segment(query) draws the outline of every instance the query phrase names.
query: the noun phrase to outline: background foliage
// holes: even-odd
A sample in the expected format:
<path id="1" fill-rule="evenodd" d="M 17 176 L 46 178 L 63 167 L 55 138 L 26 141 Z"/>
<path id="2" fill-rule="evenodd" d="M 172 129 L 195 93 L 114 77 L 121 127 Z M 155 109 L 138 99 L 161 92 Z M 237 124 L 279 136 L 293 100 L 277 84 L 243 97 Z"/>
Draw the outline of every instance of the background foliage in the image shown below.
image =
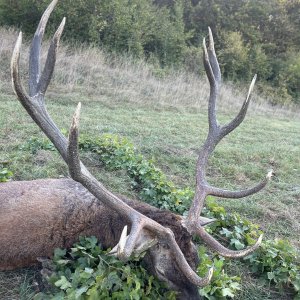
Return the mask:
<path id="1" fill-rule="evenodd" d="M 223 73 L 226 79 L 234 81 L 248 81 L 254 73 L 258 73 L 261 84 L 260 88 L 273 104 L 300 103 L 300 34 L 299 30 L 300 22 L 299 16 L 300 0 L 235 0 L 231 1 L 213 0 L 104 0 L 100 1 L 66 0 L 60 2 L 54 13 L 50 25 L 52 32 L 64 15 L 68 21 L 64 37 L 69 40 L 96 44 L 113 52 L 128 52 L 136 57 L 145 58 L 161 67 L 174 66 L 183 66 L 189 70 L 195 72 L 201 71 L 198 66 L 202 40 L 207 33 L 207 26 L 211 27 L 214 33 L 218 52 Z M 18 26 L 28 33 L 33 33 L 35 29 L 41 14 L 49 2 L 48 0 L 0 0 L 0 25 Z"/>

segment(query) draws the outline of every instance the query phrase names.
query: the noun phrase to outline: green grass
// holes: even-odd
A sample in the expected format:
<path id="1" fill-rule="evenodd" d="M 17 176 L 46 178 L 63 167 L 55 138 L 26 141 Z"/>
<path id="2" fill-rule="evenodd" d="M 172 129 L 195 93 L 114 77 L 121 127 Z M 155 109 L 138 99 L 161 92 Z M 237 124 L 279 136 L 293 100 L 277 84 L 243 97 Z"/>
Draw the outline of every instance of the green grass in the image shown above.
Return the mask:
<path id="1" fill-rule="evenodd" d="M 29 300 L 33 299 L 35 292 L 35 286 L 36 282 L 35 278 L 39 272 L 33 268 L 32 269 L 28 269 L 24 269 L 15 271 L 4 272 L 0 272 L 0 299 L 5 300 Z"/>
<path id="2" fill-rule="evenodd" d="M 220 204 L 230 211 L 235 211 L 261 225 L 268 238 L 281 237 L 288 239 L 299 247 L 299 227 L 300 213 L 298 207 L 300 195 L 300 122 L 282 117 L 267 117 L 263 115 L 250 115 L 241 126 L 218 146 L 210 162 L 208 173 L 209 181 L 218 186 L 232 189 L 250 186 L 265 176 L 267 170 L 273 167 L 275 174 L 272 181 L 265 190 L 251 197 L 235 200 L 219 200 Z M 105 132 L 115 133 L 129 138 L 147 158 L 153 158 L 158 166 L 179 186 L 194 186 L 195 164 L 198 150 L 205 137 L 207 128 L 207 118 L 206 113 L 160 109 L 128 103 L 109 105 L 100 101 L 90 101 L 83 97 L 75 99 L 65 95 L 63 109 L 59 99 L 53 96 L 48 102 L 49 110 L 61 128 L 67 129 L 75 106 L 75 102 L 82 100 L 81 133 L 88 135 L 95 136 Z M 30 137 L 42 135 L 13 96 L 1 97 L 0 106 L 0 153 L 1 161 L 8 161 L 8 166 L 14 173 L 14 180 L 25 180 L 49 177 L 67 176 L 67 168 L 55 151 L 40 151 L 34 155 L 19 149 Z M 96 161 L 92 155 L 85 155 L 84 160 L 91 168 L 92 172 L 115 192 L 134 196 L 129 187 L 129 179 L 121 172 L 110 173 L 97 167 Z M 243 291 L 243 299 L 272 299 L 273 292 L 264 289 L 260 290 L 261 298 L 252 298 L 247 291 Z M 255 290 L 259 286 L 252 280 L 245 282 L 246 289 Z M 220 120 L 229 119 L 225 116 L 220 116 Z M 243 273 L 243 268 L 237 268 Z"/>
<path id="3" fill-rule="evenodd" d="M 205 81 L 193 78 L 189 80 L 182 75 L 180 85 L 176 74 L 161 81 L 152 76 L 150 71 L 145 75 L 145 66 L 139 68 L 125 65 L 123 60 L 118 66 L 112 66 L 101 57 L 104 66 L 99 81 L 96 75 L 87 77 L 96 83 L 87 82 L 78 85 L 75 80 L 66 82 L 66 75 L 56 76 L 53 84 L 48 91 L 47 106 L 50 113 L 61 129 L 67 130 L 77 102 L 82 101 L 83 107 L 81 117 L 81 134 L 96 136 L 103 133 L 113 133 L 128 137 L 145 156 L 152 159 L 179 187 L 195 185 L 195 165 L 198 151 L 206 136 L 208 126 L 207 121 L 206 98 L 203 92 Z M 210 161 L 208 172 L 208 180 L 216 186 L 231 189 L 247 187 L 253 185 L 265 176 L 269 169 L 274 169 L 275 174 L 271 183 L 261 192 L 245 199 L 229 200 L 217 200 L 228 210 L 237 212 L 254 222 L 260 224 L 269 239 L 277 237 L 286 238 L 299 248 L 300 212 L 299 208 L 300 192 L 300 131 L 299 110 L 292 111 L 285 109 L 274 108 L 264 104 L 253 103 L 249 108 L 250 112 L 243 124 L 220 143 Z M 40 178 L 68 176 L 67 167 L 55 151 L 40 151 L 34 155 L 19 148 L 31 137 L 43 137 L 42 133 L 27 115 L 12 93 L 7 75 L 8 64 L 4 63 L 0 72 L 0 162 L 14 172 L 13 180 L 28 180 Z M 26 269 L 21 271 L 7 272 L 0 272 L 0 299 L 32 299 L 35 270 Z M 262 285 L 258 280 L 251 277 L 239 263 L 232 263 L 233 274 L 242 275 L 244 288 L 238 299 L 290 299 L 288 294 L 283 296 L 272 289 Z M 83 160 L 97 177 L 115 192 L 131 196 L 136 196 L 130 189 L 129 180 L 123 171 L 109 172 L 99 168 L 93 155 L 84 154 Z M 235 99 L 234 94 L 226 84 L 222 94 L 220 106 L 219 121 L 223 123 L 229 121 L 241 104 L 242 98 L 238 92 Z M 6 63 L 9 51 L 0 48 L 0 58 Z M 193 100 L 198 90 L 201 95 L 197 109 Z M 76 73 L 73 69 L 72 78 L 76 78 Z M 188 93 L 188 102 L 183 96 Z M 63 71 L 60 65 L 58 73 Z M 176 85 L 182 88 L 176 90 Z"/>
<path id="4" fill-rule="evenodd" d="M 272 168 L 275 174 L 271 183 L 265 190 L 248 198 L 235 200 L 220 200 L 221 204 L 230 210 L 235 210 L 260 224 L 269 235 L 286 237 L 297 243 L 300 215 L 297 207 L 300 195 L 300 123 L 297 119 L 293 120 L 282 117 L 267 117 L 263 115 L 250 115 L 240 127 L 223 141 L 218 146 L 210 162 L 208 173 L 209 179 L 214 185 L 231 189 L 251 186 L 264 177 L 267 171 Z M 200 113 L 162 109 L 154 109 L 149 106 L 134 105 L 130 103 L 116 104 L 109 106 L 100 102 L 96 102 L 77 98 L 76 102 L 82 100 L 83 104 L 81 119 L 81 132 L 87 135 L 96 136 L 105 132 L 115 133 L 129 138 L 142 153 L 148 158 L 153 158 L 158 166 L 174 181 L 180 186 L 194 186 L 195 166 L 198 150 L 205 137 L 207 129 L 207 119 L 206 112 Z M 2 121 L 0 126 L 0 148 L 1 160 L 9 161 L 9 167 L 14 173 L 14 180 L 20 180 L 63 176 L 67 176 L 67 168 L 55 152 L 49 151 L 41 151 L 34 155 L 18 149 L 32 136 L 43 136 L 37 127 L 29 118 L 13 96 L 1 97 L 0 108 L 0 117 Z M 65 95 L 65 104 L 62 109 L 59 99 L 54 98 L 48 101 L 49 110 L 61 128 L 67 129 L 75 106 L 75 99 Z M 109 180 L 106 184 L 114 186 L 116 192 L 124 192 L 129 188 L 126 184 L 126 179 L 121 180 L 109 175 Z M 98 176 L 105 178 L 96 167 L 92 167 Z M 93 165 L 93 160 L 90 156 L 86 164 Z M 220 122 L 228 118 L 220 115 Z"/>

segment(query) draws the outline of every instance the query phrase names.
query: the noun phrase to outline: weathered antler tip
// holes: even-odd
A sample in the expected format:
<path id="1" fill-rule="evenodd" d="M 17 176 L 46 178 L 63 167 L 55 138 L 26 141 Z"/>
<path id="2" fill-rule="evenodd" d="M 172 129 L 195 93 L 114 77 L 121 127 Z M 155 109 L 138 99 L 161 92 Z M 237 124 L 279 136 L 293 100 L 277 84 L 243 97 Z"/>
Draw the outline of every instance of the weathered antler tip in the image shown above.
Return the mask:
<path id="1" fill-rule="evenodd" d="M 22 32 L 20 31 L 14 48 L 11 60 L 11 72 L 12 84 L 14 92 L 17 94 L 17 85 L 19 88 L 19 90 L 22 89 L 19 77 L 18 75 L 19 71 L 19 63 L 20 51 L 22 43 Z M 26 94 L 24 90 L 24 95 Z"/>
<path id="2" fill-rule="evenodd" d="M 261 234 L 258 239 L 256 243 L 257 247 L 258 246 L 262 243 L 263 235 L 264 234 Z"/>
<path id="3" fill-rule="evenodd" d="M 212 266 L 208 271 L 205 277 L 198 277 L 196 281 L 194 283 L 199 287 L 203 287 L 209 284 L 211 281 L 213 275 L 214 269 Z"/>
<path id="4" fill-rule="evenodd" d="M 81 106 L 81 102 L 79 102 L 76 108 L 74 116 L 78 122 L 80 116 Z"/>
<path id="5" fill-rule="evenodd" d="M 212 266 L 209 270 L 208 275 L 208 279 L 210 283 L 211 280 L 213 275 L 214 269 Z"/>
<path id="6" fill-rule="evenodd" d="M 48 21 L 50 15 L 54 9 L 58 1 L 59 0 L 53 0 L 48 6 L 41 18 L 40 22 L 35 33 L 35 36 L 39 36 L 41 40 L 44 34 L 45 28 Z"/>
<path id="7" fill-rule="evenodd" d="M 255 74 L 253 78 L 249 87 L 248 93 L 246 99 L 245 103 L 246 101 L 247 103 L 250 99 L 250 97 L 253 91 L 255 83 L 257 78 L 257 74 Z"/>
<path id="8" fill-rule="evenodd" d="M 54 40 L 60 41 L 59 40 L 60 38 L 64 29 L 65 24 L 66 22 L 66 18 L 64 17 L 61 22 L 57 30 L 54 35 Z"/>
<path id="9" fill-rule="evenodd" d="M 22 39 L 22 31 L 20 31 L 18 37 L 18 38 Z"/>
<path id="10" fill-rule="evenodd" d="M 59 28 L 62 32 L 63 30 L 63 29 L 66 23 L 66 17 L 63 17 L 63 18 L 60 24 Z"/>
<path id="11" fill-rule="evenodd" d="M 118 245 L 117 250 L 117 256 L 121 259 L 126 259 L 125 255 L 124 257 L 125 251 L 125 247 L 127 239 L 127 225 L 125 225 L 122 231 Z"/>
<path id="12" fill-rule="evenodd" d="M 214 51 L 214 40 L 211 28 L 209 27 L 208 26 L 209 38 L 209 49 L 213 51 Z"/>
<path id="13" fill-rule="evenodd" d="M 69 138 L 70 140 L 70 137 L 78 136 L 78 132 L 79 122 L 81 106 L 81 102 L 79 102 L 76 108 L 75 112 L 73 116 L 71 127 L 70 126 Z"/>
<path id="14" fill-rule="evenodd" d="M 254 86 L 257 78 L 257 74 L 256 73 L 253 77 L 253 79 L 252 79 L 250 87 L 252 87 L 252 90 Z"/>
<path id="15" fill-rule="evenodd" d="M 270 170 L 267 174 L 266 178 L 268 179 L 266 180 L 271 180 L 271 179 L 273 175 L 273 170 Z"/>
<path id="16" fill-rule="evenodd" d="M 18 53 L 21 47 L 23 34 L 21 30 L 20 32 L 17 39 L 14 50 L 13 55 L 16 54 L 17 51 Z"/>

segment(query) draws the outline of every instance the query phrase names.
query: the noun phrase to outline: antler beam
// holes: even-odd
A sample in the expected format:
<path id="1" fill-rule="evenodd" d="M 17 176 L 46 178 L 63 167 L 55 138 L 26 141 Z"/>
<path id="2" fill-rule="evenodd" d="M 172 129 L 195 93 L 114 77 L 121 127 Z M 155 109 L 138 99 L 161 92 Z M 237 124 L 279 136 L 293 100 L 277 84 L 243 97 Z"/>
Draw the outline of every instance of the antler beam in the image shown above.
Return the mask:
<path id="1" fill-rule="evenodd" d="M 262 238 L 261 235 L 255 245 L 244 250 L 238 251 L 234 251 L 226 248 L 205 231 L 198 221 L 206 198 L 209 195 L 225 198 L 242 198 L 253 194 L 259 191 L 266 186 L 272 175 L 272 170 L 268 173 L 265 179 L 252 188 L 238 191 L 231 191 L 214 187 L 207 182 L 205 175 L 209 157 L 222 138 L 239 126 L 244 119 L 248 108 L 256 79 L 256 74 L 250 85 L 247 96 L 238 114 L 232 121 L 225 125 L 221 126 L 218 123 L 216 113 L 216 105 L 221 83 L 221 74 L 219 64 L 215 52 L 212 32 L 209 27 L 209 45 L 207 49 L 205 38 L 203 42 L 203 59 L 206 72 L 210 85 L 210 92 L 208 108 L 209 131 L 205 142 L 200 151 L 197 163 L 196 172 L 196 189 L 194 198 L 187 217 L 184 224 L 190 233 L 200 236 L 203 241 L 212 249 L 223 256 L 237 258 L 247 255 L 257 249 L 261 242 Z"/>

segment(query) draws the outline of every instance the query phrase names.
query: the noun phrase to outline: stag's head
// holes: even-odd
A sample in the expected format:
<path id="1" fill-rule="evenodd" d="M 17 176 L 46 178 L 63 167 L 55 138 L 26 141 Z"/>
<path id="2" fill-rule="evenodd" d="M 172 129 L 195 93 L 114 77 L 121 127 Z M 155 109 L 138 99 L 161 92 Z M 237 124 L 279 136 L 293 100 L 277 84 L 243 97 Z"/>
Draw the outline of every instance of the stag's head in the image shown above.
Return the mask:
<path id="1" fill-rule="evenodd" d="M 199 277 L 195 270 L 198 263 L 197 249 L 192 242 L 192 236 L 198 236 L 212 250 L 225 257 L 238 258 L 247 255 L 256 249 L 260 245 L 262 237 L 252 246 L 246 249 L 238 251 L 229 250 L 221 244 L 204 229 L 204 225 L 210 222 L 200 217 L 207 196 L 211 195 L 216 197 L 231 198 L 241 198 L 255 193 L 263 188 L 271 177 L 271 172 L 257 185 L 248 189 L 237 191 L 230 191 L 211 186 L 206 179 L 206 167 L 210 156 L 221 139 L 238 127 L 245 117 L 249 104 L 256 77 L 254 76 L 245 100 L 237 116 L 230 122 L 222 126 L 218 124 L 216 113 L 216 102 L 219 94 L 221 82 L 221 74 L 217 58 L 215 53 L 213 37 L 210 28 L 208 43 L 203 39 L 203 60 L 210 87 L 210 94 L 208 104 L 208 115 L 209 129 L 207 137 L 199 153 L 196 170 L 196 186 L 195 195 L 190 208 L 186 217 L 174 216 L 177 225 L 184 237 L 178 235 L 172 226 L 162 226 L 162 222 L 137 211 L 120 198 L 109 191 L 98 181 L 93 177 L 79 159 L 78 146 L 78 132 L 80 109 L 81 105 L 79 103 L 74 115 L 68 139 L 61 133 L 49 115 L 45 107 L 44 97 L 54 69 L 59 41 L 65 24 L 65 18 L 55 33 L 51 43 L 45 65 L 42 72 L 40 66 L 40 54 L 42 39 L 48 19 L 58 0 L 53 0 L 43 15 L 33 39 L 30 52 L 29 67 L 29 93 L 23 88 L 19 74 L 19 59 L 22 36 L 21 32 L 16 43 L 12 59 L 12 81 L 15 92 L 24 107 L 32 118 L 53 143 L 67 164 L 72 178 L 80 183 L 102 203 L 126 219 L 130 230 L 128 235 L 126 225 L 123 230 L 120 240 L 111 253 L 126 261 L 131 256 L 147 251 L 146 260 L 151 271 L 168 283 L 170 287 L 181 291 L 183 297 L 191 299 L 198 297 L 197 288 L 208 284 L 212 276 L 212 268 L 204 278 Z"/>

